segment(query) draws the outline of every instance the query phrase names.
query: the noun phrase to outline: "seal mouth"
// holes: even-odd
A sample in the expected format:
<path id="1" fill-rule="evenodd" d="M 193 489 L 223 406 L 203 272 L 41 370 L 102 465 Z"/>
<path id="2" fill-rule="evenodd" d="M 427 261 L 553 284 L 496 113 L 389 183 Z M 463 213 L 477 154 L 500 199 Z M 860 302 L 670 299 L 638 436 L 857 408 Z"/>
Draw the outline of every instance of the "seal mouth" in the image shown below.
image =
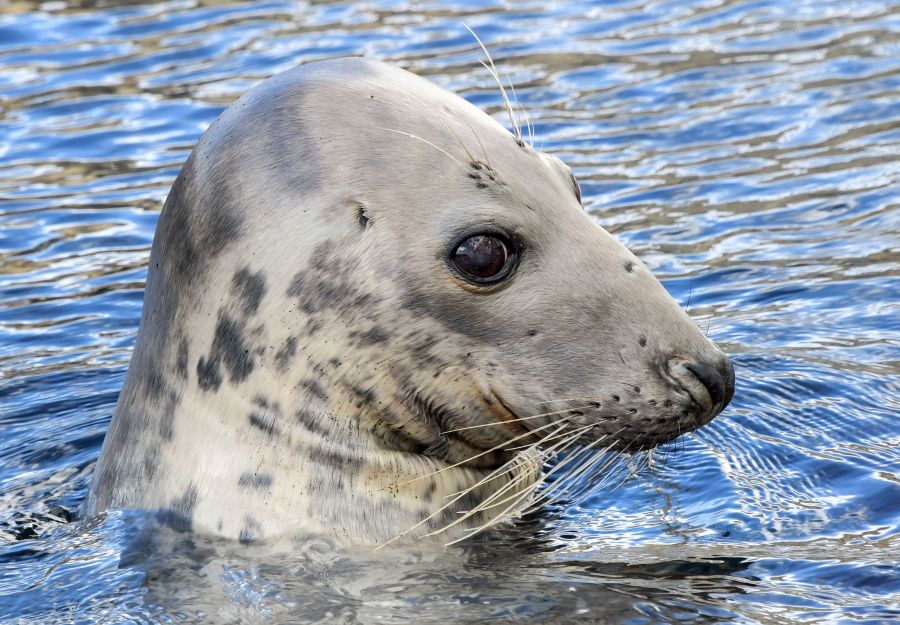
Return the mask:
<path id="1" fill-rule="evenodd" d="M 482 397 L 492 414 L 496 415 L 500 421 L 513 430 L 516 436 L 520 436 L 533 432 L 524 424 L 524 419 L 519 417 L 515 412 L 495 389 L 489 386 L 488 389 L 489 393 Z"/>

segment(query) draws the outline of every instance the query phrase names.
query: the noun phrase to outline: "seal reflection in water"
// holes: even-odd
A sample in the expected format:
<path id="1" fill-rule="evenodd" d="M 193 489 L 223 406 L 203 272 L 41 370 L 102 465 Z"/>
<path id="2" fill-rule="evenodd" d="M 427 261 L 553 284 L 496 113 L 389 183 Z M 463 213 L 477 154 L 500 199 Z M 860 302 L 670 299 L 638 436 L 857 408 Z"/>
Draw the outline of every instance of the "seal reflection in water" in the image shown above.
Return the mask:
<path id="1" fill-rule="evenodd" d="M 266 81 L 229 106 L 202 137 L 171 189 L 160 217 L 151 253 L 142 319 L 130 368 L 96 470 L 85 510 L 88 515 L 112 508 L 152 509 L 174 527 L 210 532 L 247 542 L 312 533 L 331 534 L 355 543 L 383 543 L 401 535 L 417 539 L 435 532 L 450 541 L 530 506 L 546 459 L 564 450 L 582 449 L 556 472 L 574 480 L 596 470 L 604 448 L 626 452 L 653 447 L 709 422 L 730 400 L 734 381 L 730 361 L 702 333 L 641 262 L 584 212 L 576 179 L 560 160 L 535 150 L 471 104 L 406 71 L 373 61 L 353 58 L 309 64 Z"/>

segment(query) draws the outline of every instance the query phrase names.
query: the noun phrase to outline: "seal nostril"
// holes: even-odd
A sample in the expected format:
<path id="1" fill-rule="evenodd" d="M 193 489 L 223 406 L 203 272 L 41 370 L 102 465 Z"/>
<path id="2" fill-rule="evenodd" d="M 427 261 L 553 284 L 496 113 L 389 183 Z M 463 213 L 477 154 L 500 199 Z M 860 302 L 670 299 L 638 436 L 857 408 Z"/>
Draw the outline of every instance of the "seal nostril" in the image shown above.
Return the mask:
<path id="1" fill-rule="evenodd" d="M 734 375 L 733 368 L 729 359 L 725 357 L 715 365 L 701 362 L 694 362 L 685 365 L 685 369 L 689 371 L 706 387 L 710 395 L 713 405 L 724 407 L 729 403 L 733 396 L 734 388 Z"/>

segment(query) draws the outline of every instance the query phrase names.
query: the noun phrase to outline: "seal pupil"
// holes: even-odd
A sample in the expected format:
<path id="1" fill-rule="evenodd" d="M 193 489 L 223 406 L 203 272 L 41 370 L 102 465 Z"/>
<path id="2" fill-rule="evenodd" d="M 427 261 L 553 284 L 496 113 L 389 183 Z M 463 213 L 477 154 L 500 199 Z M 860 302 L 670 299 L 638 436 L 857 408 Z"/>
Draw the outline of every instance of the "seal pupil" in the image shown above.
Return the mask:
<path id="1" fill-rule="evenodd" d="M 507 263 L 508 252 L 505 243 L 499 238 L 488 235 L 475 235 L 464 240 L 459 244 L 453 254 L 453 262 L 460 271 L 467 276 L 480 280 L 484 280 L 496 277 L 503 271 Z"/>

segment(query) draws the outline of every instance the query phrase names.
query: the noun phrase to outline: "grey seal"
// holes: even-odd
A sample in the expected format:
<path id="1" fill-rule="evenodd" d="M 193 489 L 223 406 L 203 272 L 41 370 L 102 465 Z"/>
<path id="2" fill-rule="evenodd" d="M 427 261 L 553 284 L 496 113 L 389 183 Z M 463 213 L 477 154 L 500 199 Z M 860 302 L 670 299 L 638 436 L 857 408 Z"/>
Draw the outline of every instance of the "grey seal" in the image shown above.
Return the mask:
<path id="1" fill-rule="evenodd" d="M 226 109 L 205 133 L 178 175 L 160 216 L 150 257 L 143 312 L 134 352 L 83 510 L 88 515 L 115 508 L 151 509 L 173 526 L 250 542 L 322 532 L 355 543 L 380 544 L 395 538 L 471 531 L 509 517 L 528 505 L 542 479 L 545 458 L 572 449 L 633 451 L 658 445 L 709 422 L 731 399 L 735 380 L 729 359 L 704 335 L 641 261 L 583 211 L 577 180 L 561 160 L 540 152 L 468 102 L 409 72 L 370 59 L 348 58 L 309 64 L 264 81 Z"/>

